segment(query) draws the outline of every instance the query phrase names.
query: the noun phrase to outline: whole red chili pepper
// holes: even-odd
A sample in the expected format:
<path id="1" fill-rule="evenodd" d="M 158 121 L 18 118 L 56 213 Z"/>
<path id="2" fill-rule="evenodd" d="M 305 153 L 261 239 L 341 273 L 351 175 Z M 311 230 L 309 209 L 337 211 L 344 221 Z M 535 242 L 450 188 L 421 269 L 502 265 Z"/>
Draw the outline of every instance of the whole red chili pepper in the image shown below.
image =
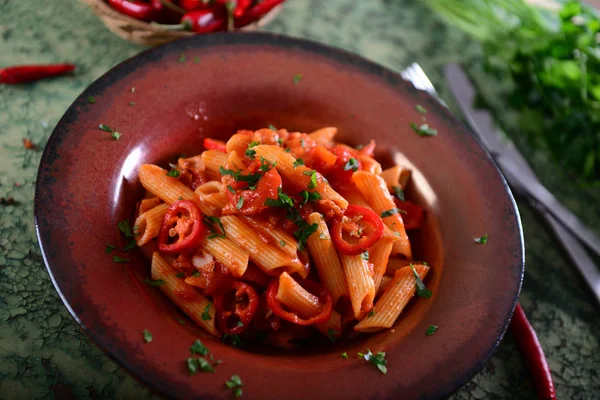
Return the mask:
<path id="1" fill-rule="evenodd" d="M 224 30 L 226 26 L 226 16 L 213 9 L 203 9 L 189 12 L 182 17 L 181 22 L 185 29 L 198 33 L 209 33 Z"/>
<path id="2" fill-rule="evenodd" d="M 156 21 L 162 23 L 166 23 L 177 24 L 182 16 L 186 11 L 180 7 L 175 4 L 173 0 L 151 0 L 150 3 L 152 7 L 155 11 L 155 15 Z"/>
<path id="3" fill-rule="evenodd" d="M 246 11 L 252 4 L 254 0 L 216 0 L 216 3 L 222 5 L 226 7 L 230 7 L 235 4 L 235 8 L 233 10 L 233 16 L 238 18 L 244 15 Z"/>
<path id="4" fill-rule="evenodd" d="M 117 11 L 121 13 L 143 21 L 151 21 L 156 19 L 157 15 L 156 11 L 151 4 L 140 1 L 134 0 L 108 0 L 108 3 Z"/>
<path id="5" fill-rule="evenodd" d="M 190 11 L 209 8 L 211 6 L 210 1 L 200 0 L 179 0 L 179 6 L 184 9 L 184 10 L 189 12 Z"/>
<path id="6" fill-rule="evenodd" d="M 265 0 L 249 8 L 245 13 L 245 14 L 235 19 L 235 27 L 238 28 L 245 26 L 258 19 L 266 14 L 278 5 L 282 4 L 286 0 Z"/>
<path id="7" fill-rule="evenodd" d="M 527 365 L 533 376 L 536 389 L 540 400 L 556 400 L 556 394 L 550 370 L 546 360 L 545 356 L 534 329 L 529 322 L 520 304 L 517 304 L 515 311 L 510 324 L 511 331 L 516 340 Z"/>
<path id="8" fill-rule="evenodd" d="M 73 64 L 51 64 L 47 65 L 25 65 L 9 67 L 0 69 L 0 83 L 9 84 L 15 84 L 29 82 L 64 74 L 74 70 L 77 67 Z"/>

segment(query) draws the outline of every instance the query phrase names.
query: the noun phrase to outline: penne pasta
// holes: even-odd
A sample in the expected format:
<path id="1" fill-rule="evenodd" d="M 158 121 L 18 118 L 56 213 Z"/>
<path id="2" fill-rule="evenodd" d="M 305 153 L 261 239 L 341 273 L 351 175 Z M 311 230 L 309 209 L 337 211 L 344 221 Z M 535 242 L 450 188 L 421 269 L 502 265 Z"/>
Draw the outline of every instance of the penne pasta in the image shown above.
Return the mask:
<path id="1" fill-rule="evenodd" d="M 369 262 L 373 264 L 374 278 L 373 276 L 375 291 L 377 291 L 382 278 L 386 271 L 388 260 L 393 248 L 393 246 L 397 238 L 391 232 L 385 235 L 375 244 L 369 249 Z M 385 230 L 389 232 L 389 230 L 386 226 Z"/>
<path id="2" fill-rule="evenodd" d="M 139 169 L 139 178 L 145 189 L 146 189 L 167 203 L 170 204 L 178 200 L 189 200 L 195 202 L 197 201 L 193 191 L 180 181 L 177 179 L 167 175 L 167 171 L 155 165 L 147 164 L 142 164 Z"/>
<path id="3" fill-rule="evenodd" d="M 243 276 L 248 266 L 249 258 L 249 252 L 242 247 L 238 246 L 235 242 L 226 237 L 215 237 L 211 239 L 203 238 L 200 244 L 203 249 L 210 254 L 222 264 L 227 267 L 234 277 L 239 277 Z"/>
<path id="4" fill-rule="evenodd" d="M 254 230 L 263 240 L 267 244 L 274 246 L 292 258 L 298 258 L 298 242 L 292 235 L 270 223 L 261 219 L 242 216 L 239 217 Z"/>
<path id="5" fill-rule="evenodd" d="M 260 145 L 253 148 L 257 156 L 262 157 L 271 163 L 276 163 L 276 169 L 280 172 L 282 176 L 291 182 L 297 187 L 301 189 L 309 189 L 314 186 L 315 191 L 319 193 L 322 199 L 327 200 L 331 200 L 344 210 L 348 206 L 348 202 L 327 183 L 319 173 L 303 165 L 294 166 L 294 162 L 297 161 L 291 154 L 286 152 L 280 146 L 266 145 Z M 313 173 L 316 178 L 313 178 Z"/>
<path id="6" fill-rule="evenodd" d="M 313 317 L 319 313 L 322 307 L 317 296 L 310 293 L 294 280 L 287 272 L 283 272 L 279 278 L 279 285 L 276 297 L 279 302 L 298 314 L 301 318 L 306 319 Z"/>
<path id="7" fill-rule="evenodd" d="M 309 223 L 318 225 L 316 232 L 309 237 L 307 241 L 308 249 L 315 264 L 320 278 L 324 285 L 331 293 L 335 304 L 336 304 L 340 297 L 348 296 L 348 289 L 345 276 L 337 253 L 332 241 L 328 228 L 322 216 L 318 213 L 311 213 L 308 219 Z"/>
<path id="8" fill-rule="evenodd" d="M 155 196 L 152 197 L 144 199 L 140 202 L 140 205 L 138 210 L 139 214 L 141 214 L 158 205 L 161 203 L 161 199 Z"/>
<path id="9" fill-rule="evenodd" d="M 373 312 L 362 319 L 354 328 L 355 331 L 366 332 L 374 332 L 391 327 L 407 304 L 414 295 L 416 290 L 416 281 L 411 267 L 409 266 L 398 270 L 395 274 L 393 280 L 389 283 L 387 288 L 373 308 Z M 424 279 L 429 270 L 428 266 L 420 264 L 413 266 L 422 280 Z"/>
<path id="10" fill-rule="evenodd" d="M 169 263 L 156 251 L 152 256 L 151 274 L 152 280 L 165 282 L 158 286 L 160 290 L 198 325 L 213 336 L 221 337 L 215 327 L 215 312 L 209 300 L 203 296 L 191 286 L 186 284 L 182 279 L 176 277 L 177 271 L 173 269 Z M 203 313 L 207 312 L 210 318 L 204 320 Z"/>
<path id="11" fill-rule="evenodd" d="M 136 242 L 138 246 L 143 246 L 158 235 L 166 212 L 168 208 L 168 204 L 160 204 L 139 215 L 134 224 L 137 228 L 138 237 L 136 235 Z"/>
<path id="12" fill-rule="evenodd" d="M 200 208 L 205 215 L 216 216 L 220 216 L 222 209 L 230 202 L 224 191 L 223 185 L 217 181 L 211 181 L 198 186 L 194 192 L 198 198 Z"/>
<path id="13" fill-rule="evenodd" d="M 393 279 L 393 277 L 387 276 L 383 276 L 381 280 L 380 284 L 377 290 L 377 294 L 376 297 L 378 297 L 382 295 Z"/>
<path id="14" fill-rule="evenodd" d="M 375 289 L 372 271 L 369 267 L 367 262 L 362 255 L 351 256 L 340 253 L 340 258 L 348 287 L 349 295 L 355 319 L 359 319 L 372 308 L 376 290 Z"/>
<path id="15" fill-rule="evenodd" d="M 299 271 L 304 267 L 298 258 L 293 258 L 272 246 L 265 244 L 257 234 L 245 224 L 237 216 L 229 215 L 220 218 L 225 228 L 226 236 L 240 247 L 246 249 L 250 255 L 250 259 L 266 273 L 272 275 L 285 271 L 292 273 Z"/>
<path id="16" fill-rule="evenodd" d="M 226 166 L 227 160 L 227 154 L 220 151 L 214 150 L 206 150 L 201 154 L 201 158 L 205 166 L 206 171 L 213 174 L 213 176 L 220 176 L 220 168 Z"/>
<path id="17" fill-rule="evenodd" d="M 371 173 L 362 171 L 358 171 L 353 174 L 352 179 L 358 189 L 367 199 L 372 208 L 377 214 L 381 215 L 384 222 L 389 229 L 400 239 L 394 243 L 393 247 L 392 254 L 403 254 L 407 259 L 412 259 L 412 252 L 409 240 L 405 230 L 402 218 L 387 188 L 385 181 L 381 177 Z"/>
<path id="18" fill-rule="evenodd" d="M 316 130 L 309 134 L 309 137 L 315 141 L 318 145 L 323 146 L 328 148 L 333 146 L 334 142 L 334 138 L 338 131 L 336 127 L 327 127 Z"/>
<path id="19" fill-rule="evenodd" d="M 381 176 L 384 180 L 389 190 L 393 190 L 393 186 L 400 187 L 401 189 L 405 189 L 407 184 L 410 177 L 410 170 L 397 165 L 390 168 L 386 169 L 382 171 Z"/>

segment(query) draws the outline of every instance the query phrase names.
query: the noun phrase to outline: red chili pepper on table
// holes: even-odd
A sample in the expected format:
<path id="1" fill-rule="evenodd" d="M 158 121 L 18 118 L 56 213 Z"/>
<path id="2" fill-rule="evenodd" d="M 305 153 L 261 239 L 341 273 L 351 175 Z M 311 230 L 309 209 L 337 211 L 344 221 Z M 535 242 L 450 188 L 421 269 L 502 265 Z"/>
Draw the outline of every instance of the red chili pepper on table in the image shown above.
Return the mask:
<path id="1" fill-rule="evenodd" d="M 15 84 L 29 82 L 60 75 L 73 71 L 77 67 L 73 64 L 51 64 L 47 65 L 25 65 L 9 67 L 0 69 L 0 83 L 9 84 Z"/>
<path id="2" fill-rule="evenodd" d="M 316 282 L 314 281 L 306 280 L 299 282 L 303 287 L 313 294 L 317 295 L 323 306 L 320 313 L 308 319 L 304 319 L 294 313 L 284 310 L 277 298 L 277 294 L 279 287 L 279 278 L 274 278 L 270 283 L 266 292 L 267 302 L 269 307 L 275 315 L 285 320 L 301 326 L 307 326 L 320 323 L 328 320 L 331 315 L 333 299 L 329 291 Z"/>
<path id="3" fill-rule="evenodd" d="M 177 24 L 182 16 L 186 11 L 180 7 L 176 5 L 173 0 L 150 0 L 150 4 L 155 11 L 155 15 L 156 21 L 162 23 L 166 23 Z"/>
<path id="4" fill-rule="evenodd" d="M 171 204 L 167 210 L 158 237 L 158 246 L 160 251 L 168 254 L 179 253 L 187 250 L 196 245 L 201 236 L 207 229 L 201 220 L 201 214 L 198 208 L 193 202 L 185 200 L 180 200 Z M 170 242 L 170 238 L 178 237 L 175 242 Z"/>
<path id="5" fill-rule="evenodd" d="M 157 13 L 151 4 L 140 1 L 134 0 L 107 0 L 111 7 L 117 11 L 121 13 L 143 21 L 152 21 L 156 19 Z"/>
<path id="6" fill-rule="evenodd" d="M 331 235 L 337 249 L 343 253 L 349 255 L 356 255 L 365 251 L 383 235 L 384 227 L 381 217 L 368 208 L 356 205 L 350 205 L 344 212 L 343 218 L 336 218 L 333 223 Z"/>
<path id="7" fill-rule="evenodd" d="M 510 324 L 511 331 L 516 340 L 527 365 L 533 376 L 537 393 L 540 400 L 556 400 L 556 394 L 550 370 L 542 348 L 534 329 L 529 322 L 520 304 L 517 304 L 515 311 Z"/>
<path id="8" fill-rule="evenodd" d="M 286 0 L 265 0 L 259 3 L 258 3 L 252 7 L 248 8 L 244 14 L 238 18 L 235 19 L 235 28 L 240 28 L 247 25 L 263 16 L 277 6 L 283 3 Z"/>
<path id="9" fill-rule="evenodd" d="M 259 303 L 259 298 L 253 287 L 246 283 L 238 281 L 231 282 L 230 288 L 214 298 L 214 303 L 218 318 L 218 323 L 221 330 L 227 334 L 240 334 L 249 326 L 257 311 Z"/>
<path id="10" fill-rule="evenodd" d="M 192 31 L 196 33 L 208 33 L 225 30 L 226 26 L 226 22 L 227 20 L 225 15 L 213 9 L 203 9 L 189 12 L 184 15 L 181 20 L 181 24 L 183 25 L 184 29 Z"/>
<path id="11" fill-rule="evenodd" d="M 210 2 L 209 2 L 202 0 L 179 0 L 178 5 L 186 11 L 190 11 L 209 8 L 211 6 Z"/>

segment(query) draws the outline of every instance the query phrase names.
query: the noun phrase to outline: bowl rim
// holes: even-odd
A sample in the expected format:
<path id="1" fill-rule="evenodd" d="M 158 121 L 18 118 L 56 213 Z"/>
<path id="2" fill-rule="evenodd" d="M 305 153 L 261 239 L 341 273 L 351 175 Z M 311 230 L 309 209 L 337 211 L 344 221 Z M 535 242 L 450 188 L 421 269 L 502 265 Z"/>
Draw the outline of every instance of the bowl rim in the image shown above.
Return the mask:
<path id="1" fill-rule="evenodd" d="M 124 367 L 133 377 L 161 395 L 170 398 L 169 394 L 164 386 L 139 372 L 129 363 L 127 355 L 112 348 L 103 338 L 84 324 L 59 285 L 50 262 L 48 249 L 44 246 L 45 238 L 44 233 L 40 229 L 40 214 L 44 206 L 44 200 L 41 196 L 45 165 L 52 163 L 56 157 L 52 154 L 62 143 L 58 140 L 59 128 L 71 119 L 77 104 L 100 87 L 109 84 L 122 73 L 131 72 L 153 61 L 153 54 L 183 51 L 192 48 L 204 48 L 214 46 L 255 44 L 263 44 L 281 48 L 290 47 L 299 47 L 304 51 L 339 61 L 347 62 L 365 74 L 373 74 L 389 83 L 404 84 L 411 90 L 416 90 L 412 84 L 401 77 L 399 73 L 355 53 L 336 47 L 311 40 L 268 32 L 245 32 L 237 31 L 192 36 L 144 50 L 114 66 L 85 88 L 74 100 L 62 116 L 48 139 L 41 158 L 36 179 L 34 202 L 34 221 L 36 234 L 44 264 L 54 287 L 66 308 L 88 338 L 92 340 L 107 355 L 120 366 Z M 483 368 L 495 351 L 507 331 L 521 292 L 524 275 L 525 259 L 525 250 L 522 223 L 518 207 L 508 184 L 494 160 L 475 134 L 447 108 L 440 105 L 429 93 L 423 92 L 424 97 L 431 99 L 429 107 L 435 108 L 435 112 L 454 124 L 452 130 L 461 129 L 468 133 L 481 149 L 500 179 L 515 217 L 516 229 L 518 233 L 518 247 L 519 264 L 514 266 L 518 271 L 517 287 L 506 317 L 496 330 L 496 338 L 483 357 L 468 369 L 450 385 L 436 393 L 436 398 L 445 398 L 458 390 L 475 377 Z"/>

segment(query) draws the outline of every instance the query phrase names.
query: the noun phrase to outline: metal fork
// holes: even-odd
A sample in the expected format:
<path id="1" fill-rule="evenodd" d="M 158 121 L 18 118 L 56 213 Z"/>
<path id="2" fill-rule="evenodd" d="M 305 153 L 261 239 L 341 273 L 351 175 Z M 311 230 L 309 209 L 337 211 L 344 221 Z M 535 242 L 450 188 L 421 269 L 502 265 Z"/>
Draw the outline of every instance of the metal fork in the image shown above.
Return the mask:
<path id="1" fill-rule="evenodd" d="M 579 240 L 538 202 L 526 194 L 520 184 L 514 180 L 509 175 L 505 177 L 513 190 L 522 196 L 526 198 L 529 203 L 548 224 L 564 250 L 573 264 L 577 267 L 600 304 L 600 273 L 596 266 Z M 439 96 L 435 88 L 422 69 L 417 63 L 413 63 L 400 73 L 402 78 L 412 83 L 416 89 L 425 91 L 431 95 L 444 106 L 448 107 Z M 474 133 L 479 136 L 478 130 L 473 126 L 471 126 Z M 481 141 L 485 148 L 485 140 L 481 140 Z M 530 168 L 524 161 L 526 168 Z"/>

